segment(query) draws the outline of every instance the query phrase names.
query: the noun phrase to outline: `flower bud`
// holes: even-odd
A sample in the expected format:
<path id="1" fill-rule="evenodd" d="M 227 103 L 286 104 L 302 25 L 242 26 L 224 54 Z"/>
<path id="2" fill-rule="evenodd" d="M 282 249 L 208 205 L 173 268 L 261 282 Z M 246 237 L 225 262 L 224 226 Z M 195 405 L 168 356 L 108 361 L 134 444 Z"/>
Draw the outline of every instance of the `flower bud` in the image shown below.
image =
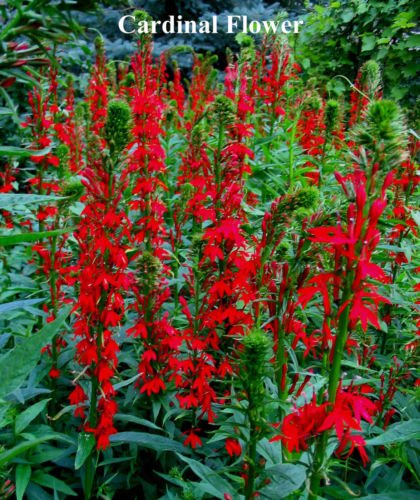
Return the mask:
<path id="1" fill-rule="evenodd" d="M 147 290 L 150 290 L 158 284 L 159 279 L 162 268 L 162 264 L 160 260 L 155 256 L 149 252 L 145 251 L 138 259 L 136 263 L 137 273 L 137 280 L 140 286 Z"/>
<path id="2" fill-rule="evenodd" d="M 223 95 L 218 95 L 215 99 L 213 106 L 214 114 L 215 118 L 218 122 L 219 126 L 226 127 L 233 122 L 235 117 L 234 110 L 234 105 L 232 101 L 227 97 Z"/>
<path id="3" fill-rule="evenodd" d="M 118 99 L 108 102 L 107 119 L 105 126 L 105 137 L 109 146 L 111 157 L 115 159 L 124 149 L 127 145 L 130 139 L 131 117 L 129 105 L 125 101 Z"/>
<path id="4" fill-rule="evenodd" d="M 335 100 L 331 99 L 327 101 L 325 109 L 325 120 L 326 132 L 329 137 L 337 128 L 339 123 L 340 104 Z"/>
<path id="5" fill-rule="evenodd" d="M 59 208 L 67 208 L 73 203 L 80 199 L 84 192 L 84 186 L 78 178 L 71 178 L 66 182 L 62 188 L 61 197 L 62 195 L 63 199 L 59 200 L 57 204 Z"/>
<path id="6" fill-rule="evenodd" d="M 241 354 L 242 362 L 247 369 L 249 377 L 257 379 L 264 375 L 266 368 L 265 369 L 270 342 L 268 336 L 264 331 L 255 329 L 250 331 L 243 339 L 242 343 L 243 347 L 243 350 Z"/>
<path id="7" fill-rule="evenodd" d="M 394 102 L 390 100 L 371 101 L 367 109 L 365 121 L 361 123 L 355 128 L 354 133 L 356 143 L 365 146 L 371 153 L 375 152 L 379 162 L 380 169 L 387 171 L 399 165 L 406 159 L 407 153 L 407 131 L 405 121 L 398 105 Z"/>
<path id="8" fill-rule="evenodd" d="M 377 62 L 373 60 L 369 60 L 364 63 L 360 69 L 360 82 L 363 92 L 366 93 L 369 99 L 373 99 L 377 97 L 381 89 L 381 75 L 379 66 Z"/>
<path id="9" fill-rule="evenodd" d="M 147 22 L 149 27 L 152 20 L 152 18 L 146 11 L 142 10 L 136 10 L 132 13 L 135 18 L 135 24 L 137 25 L 141 22 Z M 151 42 L 152 38 L 152 34 L 150 33 L 138 33 L 136 30 L 136 33 L 140 40 L 146 42 L 146 43 Z"/>

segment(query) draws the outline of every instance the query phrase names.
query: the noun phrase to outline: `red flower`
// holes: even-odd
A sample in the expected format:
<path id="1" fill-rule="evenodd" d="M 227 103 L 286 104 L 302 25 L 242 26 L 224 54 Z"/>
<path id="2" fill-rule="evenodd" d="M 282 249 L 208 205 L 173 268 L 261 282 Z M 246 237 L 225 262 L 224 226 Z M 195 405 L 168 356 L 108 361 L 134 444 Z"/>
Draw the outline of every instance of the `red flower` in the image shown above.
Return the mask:
<path id="1" fill-rule="evenodd" d="M 225 446 L 226 450 L 231 457 L 235 456 L 233 455 L 240 456 L 242 452 L 242 450 L 241 446 L 238 440 L 230 438 L 228 438 L 227 440 L 226 438 Z"/>
<path id="2" fill-rule="evenodd" d="M 200 438 L 193 430 L 190 431 L 186 432 L 183 434 L 188 434 L 186 439 L 183 441 L 184 446 L 191 446 L 194 450 L 197 446 L 198 447 L 202 446 L 202 442 Z"/>
<path id="3" fill-rule="evenodd" d="M 60 370 L 55 367 L 52 367 L 49 372 L 49 376 L 54 379 L 59 378 L 60 374 Z"/>

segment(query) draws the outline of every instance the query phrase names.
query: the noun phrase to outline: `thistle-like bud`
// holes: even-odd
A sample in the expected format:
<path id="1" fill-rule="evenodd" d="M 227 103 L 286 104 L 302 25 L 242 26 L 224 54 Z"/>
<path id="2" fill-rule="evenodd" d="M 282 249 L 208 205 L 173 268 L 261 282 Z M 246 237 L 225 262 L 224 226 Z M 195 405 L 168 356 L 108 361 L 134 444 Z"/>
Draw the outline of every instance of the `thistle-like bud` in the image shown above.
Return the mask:
<path id="1" fill-rule="evenodd" d="M 249 421 L 253 423 L 253 435 L 250 439 L 257 439 L 263 435 L 266 431 L 267 426 L 265 418 L 265 405 L 267 396 L 265 388 L 264 380 L 268 372 L 270 352 L 270 341 L 267 335 L 264 331 L 257 329 L 253 329 L 242 339 L 242 351 L 240 355 L 241 376 L 243 387 L 248 403 L 247 413 Z M 250 456 L 249 460 L 254 460 Z"/>
<path id="2" fill-rule="evenodd" d="M 227 66 L 228 66 L 234 63 L 234 58 L 232 50 L 231 51 L 230 47 L 227 47 L 225 52 L 226 56 Z"/>
<path id="3" fill-rule="evenodd" d="M 192 193 L 194 189 L 193 185 L 189 183 L 183 183 L 180 189 L 182 199 L 189 200 Z"/>
<path id="4" fill-rule="evenodd" d="M 66 166 L 68 160 L 69 152 L 69 148 L 65 143 L 64 145 L 63 143 L 58 145 L 55 151 L 55 155 L 59 158 L 60 162 L 60 167 L 62 167 Z"/>
<path id="5" fill-rule="evenodd" d="M 296 210 L 302 207 L 303 208 L 309 209 L 314 207 L 318 201 L 319 197 L 319 193 L 318 189 L 314 186 L 306 186 L 308 187 L 303 187 L 295 192 L 294 197 L 295 195 L 294 206 L 297 208 L 293 208 Z"/>
<path id="6" fill-rule="evenodd" d="M 80 199 L 84 192 L 85 188 L 81 181 L 77 178 L 71 178 L 66 182 L 62 188 L 61 195 L 64 199 L 59 200 L 58 203 L 59 208 L 67 208 L 73 203 Z"/>
<path id="7" fill-rule="evenodd" d="M 219 125 L 219 126 L 226 127 L 233 122 L 235 117 L 234 110 L 234 105 L 232 101 L 227 97 L 223 95 L 218 95 L 215 99 L 213 106 L 214 114 L 215 118 Z"/>
<path id="8" fill-rule="evenodd" d="M 76 121 L 77 123 L 81 123 L 86 122 L 89 116 L 89 110 L 88 103 L 85 101 L 80 101 L 76 104 L 75 109 L 75 115 Z"/>
<path id="9" fill-rule="evenodd" d="M 127 87 L 131 87 L 134 86 L 135 82 L 136 82 L 135 77 L 133 72 L 128 72 L 125 77 L 123 81 L 123 86 Z"/>
<path id="10" fill-rule="evenodd" d="M 267 370 L 266 366 L 270 342 L 268 336 L 264 331 L 255 329 L 250 331 L 247 335 L 245 335 L 242 342 L 243 350 L 241 354 L 241 361 L 248 371 L 247 376 L 255 382 L 262 379 L 266 373 Z"/>
<path id="11" fill-rule="evenodd" d="M 283 240 L 277 247 L 275 251 L 274 258 L 275 261 L 280 261 L 284 260 L 287 255 L 288 255 L 291 248 L 291 246 L 289 242 Z"/>
<path id="12" fill-rule="evenodd" d="M 196 498 L 195 494 L 189 489 L 183 489 L 182 494 L 182 500 L 195 500 Z"/>
<path id="13" fill-rule="evenodd" d="M 319 192 L 317 188 L 313 186 L 306 186 L 308 187 L 303 187 L 285 195 L 278 199 L 273 205 L 273 222 L 274 224 L 283 222 L 294 212 L 300 208 L 309 209 L 314 207 L 319 198 Z"/>
<path id="14" fill-rule="evenodd" d="M 240 56 L 242 61 L 252 63 L 255 59 L 255 46 L 254 39 L 250 36 L 243 33 L 238 33 L 235 38 L 236 42 L 238 43 L 241 48 Z"/>
<path id="15" fill-rule="evenodd" d="M 149 252 L 145 251 L 138 259 L 136 263 L 137 273 L 137 281 L 140 287 L 149 290 L 155 287 L 158 283 L 161 271 L 162 271 L 162 264 L 160 260 L 155 256 Z"/>
<path id="16" fill-rule="evenodd" d="M 117 67 L 115 63 L 112 63 L 107 65 L 107 76 L 109 81 L 111 85 L 112 92 L 114 96 L 117 91 L 118 80 L 117 71 Z"/>
<path id="17" fill-rule="evenodd" d="M 295 211 L 294 216 L 295 220 L 301 223 L 304 219 L 308 218 L 311 214 L 311 210 L 303 207 L 300 207 Z"/>
<path id="18" fill-rule="evenodd" d="M 104 43 L 104 39 L 101 37 L 103 36 L 97 36 L 94 41 L 94 44 L 96 52 L 98 57 L 104 56 L 105 50 Z"/>
<path id="19" fill-rule="evenodd" d="M 382 172 L 386 166 L 386 171 L 395 167 L 405 160 L 407 153 L 407 145 L 408 141 L 405 120 L 398 105 L 394 101 L 388 100 L 372 101 L 367 108 L 365 120 L 356 127 L 354 131 L 355 140 L 359 144 L 366 147 L 370 151 L 375 154 L 381 166 Z"/>
<path id="20" fill-rule="evenodd" d="M 252 47 L 256 44 L 254 44 L 254 39 L 250 36 L 244 33 L 238 33 L 235 37 L 236 42 L 242 47 Z"/>
<path id="21" fill-rule="evenodd" d="M 318 112 L 322 109 L 322 99 L 318 93 L 316 92 L 315 92 L 307 98 L 304 103 L 304 108 L 309 111 L 313 111 Z"/>
<path id="22" fill-rule="evenodd" d="M 204 140 L 204 133 L 205 133 L 202 122 L 201 121 L 197 123 L 196 123 L 193 128 L 191 134 L 192 144 L 197 147 L 201 146 L 203 144 Z"/>
<path id="23" fill-rule="evenodd" d="M 360 69 L 360 84 L 363 91 L 371 99 L 377 98 L 379 93 L 381 89 L 381 75 L 380 68 L 377 62 L 373 60 L 369 60 L 364 63 Z"/>
<path id="24" fill-rule="evenodd" d="M 306 89 L 309 90 L 314 91 L 317 87 L 318 83 L 318 79 L 314 77 L 312 77 L 308 79 L 306 83 Z"/>
<path id="25" fill-rule="evenodd" d="M 130 139 L 131 119 L 131 115 L 129 105 L 125 101 L 118 99 L 108 102 L 107 119 L 105 126 L 105 137 L 109 146 L 111 157 L 114 159 L 122 152 L 127 145 Z"/>
<path id="26" fill-rule="evenodd" d="M 299 210 L 305 210 L 307 215 L 310 210 L 314 208 L 319 198 L 319 193 L 317 188 L 313 186 L 309 186 L 298 189 L 291 193 L 286 194 L 274 201 L 271 207 L 271 219 L 270 223 L 267 227 L 267 232 L 270 241 L 277 241 L 279 237 L 285 229 L 285 224 L 289 223 L 290 220 L 294 213 Z"/>
<path id="27" fill-rule="evenodd" d="M 203 234 L 201 233 L 194 233 L 192 237 L 191 246 L 192 252 L 193 250 L 194 255 L 199 255 L 203 247 L 204 242 L 203 239 Z"/>
<path id="28" fill-rule="evenodd" d="M 169 470 L 169 475 L 174 478 L 182 481 L 183 480 L 182 473 L 178 467 L 176 465 Z"/>
<path id="29" fill-rule="evenodd" d="M 339 102 L 333 99 L 329 99 L 326 104 L 325 109 L 325 123 L 327 136 L 331 136 L 331 135 L 337 128 L 339 124 L 340 106 Z"/>
<path id="30" fill-rule="evenodd" d="M 189 53 L 194 54 L 194 50 L 192 46 L 188 45 L 177 45 L 168 49 L 166 52 L 167 55 L 170 56 L 182 53 Z"/>
<path id="31" fill-rule="evenodd" d="M 137 26 L 141 23 L 147 23 L 148 27 L 150 27 L 150 23 L 152 20 L 152 18 L 146 11 L 142 10 L 136 10 L 132 13 L 135 18 L 135 22 Z M 146 43 L 151 41 L 152 39 L 152 34 L 150 33 L 140 33 L 136 32 L 141 41 L 147 42 Z"/>
<path id="32" fill-rule="evenodd" d="M 62 190 L 62 196 L 69 198 L 73 200 L 77 199 L 81 199 L 80 198 L 84 192 L 84 186 L 81 181 L 77 178 L 73 178 L 66 182 Z"/>
<path id="33" fill-rule="evenodd" d="M 66 77 L 66 85 L 68 89 L 74 85 L 74 78 L 72 74 L 68 74 Z"/>

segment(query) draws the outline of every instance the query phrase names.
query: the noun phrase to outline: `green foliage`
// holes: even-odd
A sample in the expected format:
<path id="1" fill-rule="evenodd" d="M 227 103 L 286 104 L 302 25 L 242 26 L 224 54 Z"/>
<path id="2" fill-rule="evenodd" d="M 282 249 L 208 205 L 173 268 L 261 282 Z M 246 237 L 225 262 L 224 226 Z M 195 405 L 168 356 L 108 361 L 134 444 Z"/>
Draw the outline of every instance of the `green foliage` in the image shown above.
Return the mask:
<path id="1" fill-rule="evenodd" d="M 2 379 L 2 383 L 0 386 L 0 398 L 3 398 L 15 390 L 18 389 L 37 364 L 41 355 L 41 348 L 45 346 L 63 327 L 64 323 L 70 312 L 71 307 L 67 306 L 61 313 L 54 322 L 46 324 L 43 329 L 35 335 L 22 340 L 17 344 L 15 348 L 3 355 L 0 359 L 1 366 L 3 366 Z"/>
<path id="2" fill-rule="evenodd" d="M 297 50 L 303 57 L 303 66 L 310 76 L 314 75 L 322 77 L 326 85 L 329 78 L 341 73 L 354 82 L 361 63 L 370 59 L 377 61 L 382 66 L 385 92 L 393 98 L 413 105 L 418 94 L 419 84 L 418 76 L 417 53 L 415 48 L 419 46 L 419 35 L 414 31 L 419 17 L 420 7 L 418 3 L 405 0 L 387 1 L 343 0 L 341 1 L 330 1 L 325 4 L 314 5 L 311 11 L 305 17 L 305 24 L 300 36 Z M 328 85 L 332 90 L 334 82 Z"/>

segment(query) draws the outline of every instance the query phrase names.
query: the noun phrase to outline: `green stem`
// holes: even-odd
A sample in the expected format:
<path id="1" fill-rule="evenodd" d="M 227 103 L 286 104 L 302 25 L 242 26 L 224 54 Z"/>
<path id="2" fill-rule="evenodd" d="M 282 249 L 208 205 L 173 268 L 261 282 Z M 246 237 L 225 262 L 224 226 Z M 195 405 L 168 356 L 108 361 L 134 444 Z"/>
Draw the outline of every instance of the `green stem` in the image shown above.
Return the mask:
<path id="1" fill-rule="evenodd" d="M 350 308 L 348 303 L 339 317 L 337 333 L 331 370 L 329 375 L 328 392 L 328 402 L 334 405 L 336 398 L 338 389 L 340 382 L 341 368 L 345 345 L 347 340 Z M 313 500 L 317 498 L 321 485 L 325 455 L 329 435 L 329 431 L 324 431 L 317 443 L 316 446 L 313 464 L 313 472 L 310 481 L 310 487 L 309 500 Z M 354 276 L 354 272 L 349 272 L 346 279 L 342 301 L 343 305 L 351 299 L 351 286 Z"/>
<path id="2" fill-rule="evenodd" d="M 256 423 L 251 414 L 255 411 L 253 407 L 252 400 L 250 400 L 248 410 L 248 416 L 250 423 L 250 438 L 248 452 L 248 475 L 246 487 L 245 492 L 245 500 L 252 500 L 254 497 L 254 493 L 256 473 L 256 456 L 257 440 Z"/>
<path id="3" fill-rule="evenodd" d="M 94 481 L 95 476 L 96 472 L 96 458 L 92 452 L 86 461 L 85 469 L 84 482 L 84 500 L 91 500 Z"/>
<path id="4" fill-rule="evenodd" d="M 57 315 L 57 301 L 58 299 L 56 291 L 56 286 L 57 274 L 55 268 L 55 258 L 57 242 L 57 236 L 53 236 L 51 244 L 51 260 L 50 279 L 51 297 L 54 319 Z M 57 358 L 58 358 L 56 342 L 59 335 L 55 335 L 52 342 L 52 365 L 55 367 L 57 363 Z M 59 224 L 57 228 L 59 230 Z"/>
<path id="5" fill-rule="evenodd" d="M 289 143 L 289 187 L 292 188 L 294 184 L 294 147 L 297 127 L 300 116 L 300 110 L 299 110 L 296 117 L 291 130 L 291 137 Z"/>
<path id="6" fill-rule="evenodd" d="M 279 320 L 279 326 L 277 347 L 276 356 L 277 383 L 278 391 L 278 397 L 280 401 L 284 401 L 286 393 L 287 395 L 286 387 L 282 388 L 283 382 L 283 367 L 286 363 L 285 348 L 285 333 L 284 329 L 282 325 Z M 283 412 L 281 406 L 279 406 L 278 415 L 279 413 L 279 421 L 282 421 L 283 416 Z"/>

